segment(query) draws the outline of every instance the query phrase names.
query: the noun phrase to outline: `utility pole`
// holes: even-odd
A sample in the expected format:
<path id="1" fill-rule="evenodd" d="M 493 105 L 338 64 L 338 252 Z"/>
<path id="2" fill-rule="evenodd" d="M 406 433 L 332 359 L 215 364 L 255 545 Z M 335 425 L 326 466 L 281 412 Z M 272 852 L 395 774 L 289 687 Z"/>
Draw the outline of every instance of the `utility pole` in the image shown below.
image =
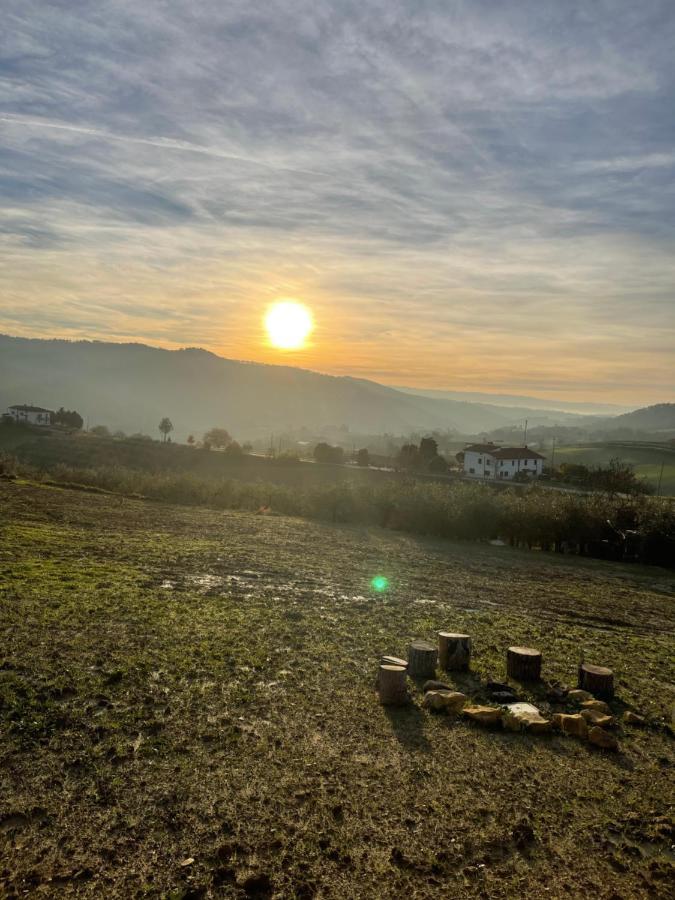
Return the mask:
<path id="1" fill-rule="evenodd" d="M 663 459 L 661 464 L 660 471 L 657 488 L 656 496 L 660 496 L 661 485 L 662 481 L 663 470 L 664 470 L 665 459 Z"/>
<path id="2" fill-rule="evenodd" d="M 552 446 L 551 467 L 552 472 L 554 469 L 555 451 L 555 447 L 556 439 L 554 436 L 552 439 Z"/>
<path id="3" fill-rule="evenodd" d="M 528 421 L 526 418 L 525 422 L 524 433 L 524 446 L 527 446 L 527 435 Z"/>

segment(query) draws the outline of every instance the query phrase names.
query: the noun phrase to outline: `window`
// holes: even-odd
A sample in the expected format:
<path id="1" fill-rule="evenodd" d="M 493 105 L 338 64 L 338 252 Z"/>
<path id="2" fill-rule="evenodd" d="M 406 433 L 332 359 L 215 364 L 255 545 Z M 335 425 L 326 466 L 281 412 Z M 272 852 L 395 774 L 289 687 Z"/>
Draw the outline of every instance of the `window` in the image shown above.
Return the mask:
<path id="1" fill-rule="evenodd" d="M 475 472 L 474 468 L 470 468 L 469 471 L 470 474 L 475 474 Z"/>
<path id="2" fill-rule="evenodd" d="M 479 463 L 477 464 L 481 464 L 482 462 L 482 458 L 478 458 L 477 462 Z"/>

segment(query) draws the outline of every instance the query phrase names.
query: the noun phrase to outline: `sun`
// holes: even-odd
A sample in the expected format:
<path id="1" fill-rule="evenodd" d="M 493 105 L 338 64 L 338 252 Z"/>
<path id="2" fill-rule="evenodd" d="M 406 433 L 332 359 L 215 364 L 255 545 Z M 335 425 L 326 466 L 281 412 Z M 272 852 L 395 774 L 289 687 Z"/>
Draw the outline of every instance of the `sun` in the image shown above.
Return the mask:
<path id="1" fill-rule="evenodd" d="M 302 348 L 314 325 L 311 313 L 306 307 L 299 303 L 292 301 L 283 301 L 275 304 L 268 311 L 265 318 L 265 325 L 271 344 L 278 349 L 293 350 Z"/>

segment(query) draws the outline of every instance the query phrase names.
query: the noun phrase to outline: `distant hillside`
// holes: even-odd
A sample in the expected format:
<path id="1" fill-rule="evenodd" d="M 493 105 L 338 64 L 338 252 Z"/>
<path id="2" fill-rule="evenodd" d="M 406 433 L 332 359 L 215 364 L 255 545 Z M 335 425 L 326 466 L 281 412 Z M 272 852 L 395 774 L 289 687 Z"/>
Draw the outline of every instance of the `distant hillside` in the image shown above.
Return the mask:
<path id="1" fill-rule="evenodd" d="M 189 432 L 197 434 L 214 425 L 223 425 L 239 437 L 255 437 L 282 429 L 303 427 L 317 428 L 345 424 L 355 431 L 404 433 L 422 429 L 455 429 L 463 433 L 476 433 L 514 424 L 529 416 L 530 425 L 575 422 L 583 417 L 558 412 L 503 407 L 410 395 L 368 380 L 330 376 L 288 366 L 273 366 L 229 360 L 198 348 L 171 351 L 138 344 L 28 339 L 0 335 L 0 410 L 14 403 L 32 403 L 52 408 L 60 406 L 77 409 L 91 425 L 102 423 L 112 428 L 156 434 L 158 421 L 165 415 L 173 420 L 176 438 L 183 441 Z"/>
<path id="2" fill-rule="evenodd" d="M 675 431 L 675 403 L 661 403 L 614 417 L 611 421 L 612 428 L 629 428 L 654 432 L 662 431 L 666 432 Z"/>
<path id="3" fill-rule="evenodd" d="M 604 403 L 545 399 L 524 395 L 516 395 L 496 393 L 472 392 L 416 388 L 396 386 L 399 391 L 419 396 L 424 396 L 436 399 L 448 399 L 472 402 L 510 408 L 517 407 L 540 411 L 544 410 L 550 412 L 554 410 L 583 415 L 606 416 L 616 416 L 631 410 L 631 406 Z"/>

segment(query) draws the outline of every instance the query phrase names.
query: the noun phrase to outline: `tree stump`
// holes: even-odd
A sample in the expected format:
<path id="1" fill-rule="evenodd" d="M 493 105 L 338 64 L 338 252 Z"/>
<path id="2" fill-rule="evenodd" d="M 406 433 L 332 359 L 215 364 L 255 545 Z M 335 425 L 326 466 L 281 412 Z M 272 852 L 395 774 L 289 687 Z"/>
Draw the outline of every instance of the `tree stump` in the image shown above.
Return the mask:
<path id="1" fill-rule="evenodd" d="M 409 646 L 408 657 L 408 672 L 411 677 L 432 678 L 435 676 L 438 655 L 437 650 L 434 646 L 426 642 L 417 640 L 412 642 Z"/>
<path id="2" fill-rule="evenodd" d="M 541 676 L 542 654 L 537 650 L 532 648 L 522 647 L 510 647 L 507 651 L 507 674 L 512 678 L 519 681 L 539 681 Z"/>
<path id="3" fill-rule="evenodd" d="M 440 631 L 438 635 L 438 659 L 440 668 L 444 670 L 457 670 L 464 671 L 469 669 L 471 653 L 471 639 L 469 635 L 444 632 Z"/>
<path id="4" fill-rule="evenodd" d="M 579 667 L 578 674 L 578 688 L 588 691 L 596 697 L 605 700 L 612 699 L 614 695 L 614 681 L 613 672 L 611 669 L 582 662 Z"/>
<path id="5" fill-rule="evenodd" d="M 407 669 L 401 666 L 385 665 L 380 665 L 378 673 L 377 685 L 380 703 L 384 705 L 402 705 L 407 701 L 408 697 L 406 678 Z"/>

